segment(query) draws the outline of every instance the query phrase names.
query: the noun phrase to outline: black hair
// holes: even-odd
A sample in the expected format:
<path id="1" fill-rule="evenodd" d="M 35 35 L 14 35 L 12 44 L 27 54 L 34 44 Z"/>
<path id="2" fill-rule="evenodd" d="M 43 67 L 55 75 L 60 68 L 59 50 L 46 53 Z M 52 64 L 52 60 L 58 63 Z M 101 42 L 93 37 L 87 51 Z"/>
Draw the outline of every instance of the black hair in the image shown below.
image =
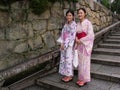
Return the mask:
<path id="1" fill-rule="evenodd" d="M 74 11 L 70 9 L 66 12 L 66 17 L 68 13 L 71 13 L 74 17 Z"/>
<path id="2" fill-rule="evenodd" d="M 85 8 L 81 8 L 77 10 L 77 14 L 79 11 L 80 10 L 82 10 L 85 14 L 86 12 Z"/>

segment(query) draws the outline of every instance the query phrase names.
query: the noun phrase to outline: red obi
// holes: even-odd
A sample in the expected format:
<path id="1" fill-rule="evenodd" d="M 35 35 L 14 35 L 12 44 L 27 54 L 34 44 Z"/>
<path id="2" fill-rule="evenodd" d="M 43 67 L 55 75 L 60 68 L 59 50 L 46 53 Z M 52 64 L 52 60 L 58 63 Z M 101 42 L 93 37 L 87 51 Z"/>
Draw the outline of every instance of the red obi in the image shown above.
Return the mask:
<path id="1" fill-rule="evenodd" d="M 77 38 L 80 39 L 83 37 L 85 37 L 87 34 L 84 32 L 80 32 L 82 33 L 76 33 Z"/>

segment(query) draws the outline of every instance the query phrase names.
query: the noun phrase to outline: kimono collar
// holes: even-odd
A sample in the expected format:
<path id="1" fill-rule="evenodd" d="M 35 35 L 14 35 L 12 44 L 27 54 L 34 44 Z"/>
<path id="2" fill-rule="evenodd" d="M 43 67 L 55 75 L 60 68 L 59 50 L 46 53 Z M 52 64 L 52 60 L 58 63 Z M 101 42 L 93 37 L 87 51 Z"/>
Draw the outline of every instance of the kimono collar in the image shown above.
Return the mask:
<path id="1" fill-rule="evenodd" d="M 81 24 L 87 21 L 89 19 L 85 19 L 81 22 L 78 22 Z"/>
<path id="2" fill-rule="evenodd" d="M 70 23 L 66 22 L 66 25 L 71 25 L 75 23 L 75 21 L 73 21 Z"/>

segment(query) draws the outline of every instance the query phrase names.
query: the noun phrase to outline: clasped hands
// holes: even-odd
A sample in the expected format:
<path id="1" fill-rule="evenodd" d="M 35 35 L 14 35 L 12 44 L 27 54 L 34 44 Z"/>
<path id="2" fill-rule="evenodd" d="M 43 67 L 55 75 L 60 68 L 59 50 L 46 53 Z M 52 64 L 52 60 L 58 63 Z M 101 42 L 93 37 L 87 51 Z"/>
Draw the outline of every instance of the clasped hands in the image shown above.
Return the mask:
<path id="1" fill-rule="evenodd" d="M 75 41 L 75 42 L 77 45 L 82 44 L 82 43 L 76 36 Z"/>
<path id="2" fill-rule="evenodd" d="M 75 42 L 77 45 L 82 44 L 82 43 L 76 36 L 75 41 Z M 64 50 L 64 44 L 62 42 L 61 45 L 60 49 L 63 50 Z"/>

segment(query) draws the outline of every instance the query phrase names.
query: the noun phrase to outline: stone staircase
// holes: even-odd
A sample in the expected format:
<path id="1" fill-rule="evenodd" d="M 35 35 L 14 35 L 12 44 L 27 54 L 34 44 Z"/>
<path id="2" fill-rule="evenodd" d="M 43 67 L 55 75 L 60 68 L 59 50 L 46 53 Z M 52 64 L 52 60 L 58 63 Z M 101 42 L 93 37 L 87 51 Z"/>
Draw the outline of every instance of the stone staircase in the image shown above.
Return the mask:
<path id="1" fill-rule="evenodd" d="M 9 90 L 120 90 L 120 24 L 118 28 L 112 27 L 115 25 L 111 26 L 113 30 L 108 33 L 107 35 L 99 33 L 99 31 L 96 35 L 97 39 L 98 37 L 102 38 L 101 37 L 104 39 L 102 39 L 103 41 L 98 43 L 93 50 L 92 56 L 91 59 L 92 64 L 91 65 L 91 71 L 92 81 L 83 87 L 79 87 L 75 84 L 77 80 L 77 74 L 75 74 L 75 75 L 72 82 L 66 83 L 65 83 L 61 81 L 61 77 L 58 73 L 57 68 L 53 68 L 52 70 L 48 70 L 44 75 L 44 73 L 40 71 L 35 73 L 32 75 L 25 78 L 24 79 L 12 84 L 13 85 L 8 86 Z M 100 32 L 105 32 L 105 30 L 104 30 Z M 108 27 L 106 30 L 108 31 Z M 8 89 L 4 89 L 2 90 L 6 90 Z M 100 35 L 102 36 L 99 36 Z M 103 37 L 104 35 L 104 38 Z"/>
<path id="2" fill-rule="evenodd" d="M 118 30 L 117 31 L 112 33 L 104 39 L 102 43 L 99 43 L 97 48 L 93 49 L 92 60 L 92 67 L 91 71 L 93 75 L 93 77 L 100 78 L 106 80 L 117 82 L 120 82 L 120 29 Z"/>
<path id="3" fill-rule="evenodd" d="M 93 49 L 92 60 L 92 67 L 91 72 L 93 77 L 102 79 L 110 81 L 114 81 L 115 82 L 120 83 L 120 30 L 118 27 L 117 30 L 113 32 L 104 39 L 102 43 L 99 43 L 97 48 Z"/>
<path id="4" fill-rule="evenodd" d="M 60 82 L 61 76 L 57 73 L 50 75 L 47 76 L 43 78 L 41 78 L 37 80 L 37 84 L 41 85 L 42 84 L 46 85 L 45 87 L 53 88 L 50 90 L 120 90 L 120 28 L 115 29 L 117 30 L 111 31 L 111 32 L 103 41 L 98 44 L 97 48 L 94 48 L 93 51 L 91 59 L 92 63 L 91 68 L 92 82 L 88 83 L 86 86 L 79 88 L 75 83 L 77 80 L 77 75 L 74 76 L 74 80 L 73 81 L 68 83 L 65 83 L 61 81 Z M 56 88 L 58 89 L 55 89 Z"/>

